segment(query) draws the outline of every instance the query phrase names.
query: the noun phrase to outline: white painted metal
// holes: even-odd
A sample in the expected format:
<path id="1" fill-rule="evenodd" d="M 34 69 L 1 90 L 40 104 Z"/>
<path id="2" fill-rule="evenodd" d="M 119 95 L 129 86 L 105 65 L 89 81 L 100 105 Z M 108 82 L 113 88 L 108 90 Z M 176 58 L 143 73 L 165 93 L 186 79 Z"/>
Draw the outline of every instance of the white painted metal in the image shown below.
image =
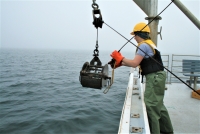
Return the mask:
<path id="1" fill-rule="evenodd" d="M 158 0 L 133 0 L 145 13 L 147 16 L 151 18 L 152 19 L 149 19 L 148 18 L 149 22 L 153 19 L 152 18 L 157 16 L 158 14 L 157 12 Z M 200 28 L 200 22 L 185 6 L 179 1 L 181 0 L 174 0 L 173 3 L 188 17 L 199 30 Z M 158 31 L 158 22 L 160 21 L 155 19 L 153 22 L 151 22 L 149 26 L 150 26 L 151 32 L 151 37 L 154 43 L 157 45 L 157 36 L 159 32 Z"/>
<path id="2" fill-rule="evenodd" d="M 183 132 L 192 133 L 198 133 L 200 132 L 199 128 L 200 122 L 199 123 L 200 116 L 199 112 L 200 108 L 200 104 L 198 100 L 193 99 L 188 96 L 190 96 L 189 92 L 191 92 L 190 90 L 186 89 L 187 87 L 186 86 L 182 84 L 178 86 L 175 86 L 178 84 L 172 84 L 174 85 L 170 85 L 171 90 L 167 91 L 166 92 L 166 99 L 165 97 L 166 106 L 169 112 L 171 118 L 175 133 L 185 133 Z M 132 126 L 133 127 L 135 127 L 142 128 L 142 132 L 138 133 L 150 134 L 150 132 L 147 115 L 146 108 L 144 101 L 144 86 L 140 81 L 138 77 L 138 71 L 132 68 L 130 72 L 129 81 L 126 93 L 124 104 L 122 111 L 118 134 L 131 133 Z M 155 17 L 157 14 L 157 0 L 133 0 L 147 15 L 149 17 Z M 151 36 L 152 40 L 157 44 L 157 34 L 158 20 L 154 20 L 150 26 L 152 35 Z M 141 118 L 133 118 L 130 116 L 135 114 L 139 114 Z M 139 81 L 135 82 L 136 78 Z M 180 0 L 175 0 L 175 2 L 176 2 Z M 135 90 L 138 88 L 140 90 Z M 197 22 L 199 23 L 198 19 Z"/>
<path id="3" fill-rule="evenodd" d="M 145 13 L 147 16 L 151 16 L 154 15 L 155 12 L 157 12 L 157 5 L 158 1 L 156 0 L 133 0 Z"/>
<path id="4" fill-rule="evenodd" d="M 150 133 L 147 116 L 145 103 L 144 102 L 143 91 L 144 93 L 143 87 L 140 81 L 138 73 L 138 69 L 131 68 L 128 85 L 126 93 L 126 95 L 123 108 L 122 111 L 120 123 L 119 127 L 118 134 L 131 133 L 132 129 L 132 127 L 141 128 L 142 131 L 140 133 L 150 134 Z M 136 114 L 140 115 L 139 116 L 139 118 L 133 118 L 130 116 Z"/>
<path id="5" fill-rule="evenodd" d="M 118 132 L 119 134 L 128 133 L 130 132 L 129 128 L 130 124 L 130 117 L 131 101 L 132 94 L 133 80 L 133 73 L 130 73 L 128 86 L 127 88 L 126 95 L 123 108 L 122 111 L 120 123 Z"/>
<path id="6" fill-rule="evenodd" d="M 186 7 L 179 1 L 181 0 L 175 0 L 173 1 L 176 6 L 191 20 L 198 29 L 200 29 L 200 22 Z"/>
<path id="7" fill-rule="evenodd" d="M 142 107 L 143 111 L 144 115 L 143 113 L 144 119 L 144 124 L 146 132 L 146 134 L 150 134 L 150 131 L 148 119 L 147 115 L 146 106 L 144 102 L 144 98 L 145 84 L 142 84 L 140 81 L 141 93 Z"/>
<path id="8" fill-rule="evenodd" d="M 158 0 L 133 0 L 145 13 L 148 17 L 151 17 L 151 19 L 147 20 L 150 22 L 153 18 L 157 16 L 157 12 Z M 155 19 L 155 20 L 151 22 L 149 26 L 151 30 L 151 38 L 153 42 L 157 45 L 157 41 L 158 29 L 158 24 L 159 20 Z"/>

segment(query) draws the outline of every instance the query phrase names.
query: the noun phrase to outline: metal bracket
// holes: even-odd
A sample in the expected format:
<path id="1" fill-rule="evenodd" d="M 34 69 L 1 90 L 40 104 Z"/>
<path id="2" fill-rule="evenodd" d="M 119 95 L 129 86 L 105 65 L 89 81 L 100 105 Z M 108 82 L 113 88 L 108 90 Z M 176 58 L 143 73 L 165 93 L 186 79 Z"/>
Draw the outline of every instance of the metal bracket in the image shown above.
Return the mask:
<path id="1" fill-rule="evenodd" d="M 137 85 L 137 80 L 138 79 L 134 78 L 134 85 Z"/>
<path id="2" fill-rule="evenodd" d="M 131 114 L 131 118 L 140 118 L 140 114 Z"/>
<path id="3" fill-rule="evenodd" d="M 151 20 L 152 19 L 157 20 L 161 20 L 163 18 L 159 16 L 156 17 L 152 16 L 148 16 L 150 17 L 145 17 L 146 20 Z"/>
<path id="4" fill-rule="evenodd" d="M 102 64 L 99 58 L 98 57 L 94 57 L 90 62 L 90 65 L 94 65 L 101 66 Z"/>
<path id="5" fill-rule="evenodd" d="M 134 93 L 131 95 L 139 95 L 139 93 Z"/>
<path id="6" fill-rule="evenodd" d="M 140 127 L 132 127 L 131 132 L 132 133 L 141 133 L 142 132 L 142 128 Z"/>
<path id="7" fill-rule="evenodd" d="M 162 34 L 161 36 L 162 29 L 162 25 L 160 28 L 160 32 L 158 32 L 158 36 L 159 34 L 162 41 Z"/>
<path id="8" fill-rule="evenodd" d="M 133 90 L 139 90 L 139 88 L 137 87 L 133 87 Z"/>

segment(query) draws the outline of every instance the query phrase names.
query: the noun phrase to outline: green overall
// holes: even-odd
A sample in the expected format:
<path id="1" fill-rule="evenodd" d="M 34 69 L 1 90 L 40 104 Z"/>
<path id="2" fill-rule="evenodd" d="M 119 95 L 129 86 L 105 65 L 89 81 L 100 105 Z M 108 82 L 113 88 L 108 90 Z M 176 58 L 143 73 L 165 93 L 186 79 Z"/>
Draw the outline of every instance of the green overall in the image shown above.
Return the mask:
<path id="1" fill-rule="evenodd" d="M 166 73 L 163 71 L 157 71 L 159 72 L 152 73 L 145 75 L 146 79 L 146 86 L 144 95 L 144 99 L 146 106 L 149 123 L 150 130 L 152 134 L 160 134 L 160 132 L 163 133 L 171 134 L 173 133 L 173 129 L 169 115 L 167 110 L 165 106 L 164 105 L 163 101 L 165 89 L 165 87 Z"/>

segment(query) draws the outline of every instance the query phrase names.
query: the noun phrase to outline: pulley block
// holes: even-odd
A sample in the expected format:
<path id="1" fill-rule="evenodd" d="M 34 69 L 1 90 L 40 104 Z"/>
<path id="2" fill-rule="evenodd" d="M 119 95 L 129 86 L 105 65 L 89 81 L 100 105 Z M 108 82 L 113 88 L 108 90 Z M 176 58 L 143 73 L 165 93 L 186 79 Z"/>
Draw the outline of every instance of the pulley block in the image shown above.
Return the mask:
<path id="1" fill-rule="evenodd" d="M 96 28 L 100 27 L 98 28 L 102 28 L 104 22 L 102 16 L 100 9 L 94 9 L 92 13 L 93 13 L 93 24 Z M 97 16 L 98 16 L 98 17 L 97 18 Z"/>
<path id="2" fill-rule="evenodd" d="M 94 57 L 91 61 L 89 64 L 89 62 L 85 62 L 83 65 L 83 66 L 80 72 L 80 76 L 79 78 L 80 82 L 83 87 L 87 87 L 91 88 L 100 89 L 103 87 L 105 87 L 109 85 L 109 80 L 110 82 L 111 77 L 108 76 L 108 64 L 105 64 L 103 67 L 100 60 L 98 57 Z"/>

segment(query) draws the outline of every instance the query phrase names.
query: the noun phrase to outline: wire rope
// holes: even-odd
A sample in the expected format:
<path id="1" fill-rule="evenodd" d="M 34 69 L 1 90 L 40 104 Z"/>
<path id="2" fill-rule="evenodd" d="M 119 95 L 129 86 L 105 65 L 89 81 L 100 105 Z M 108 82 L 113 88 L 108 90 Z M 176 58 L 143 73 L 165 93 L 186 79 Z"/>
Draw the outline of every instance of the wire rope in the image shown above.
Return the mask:
<path id="1" fill-rule="evenodd" d="M 116 30 L 109 25 L 104 21 L 105 26 L 106 25 L 117 33 L 125 39 L 128 41 L 117 51 L 120 52 L 123 47 L 128 43 L 130 43 L 139 49 L 153 60 L 157 63 L 164 68 L 173 75 L 179 80 L 195 92 L 199 95 L 200 95 L 200 93 L 199 93 L 189 85 L 181 79 L 168 69 L 165 67 L 159 62 L 152 57 L 150 56 L 136 45 L 130 41 L 136 36 L 131 37 L 133 38 L 128 39 L 124 36 L 121 34 Z M 174 0 L 172 0 L 159 14 L 155 17 L 144 27 L 139 31 L 141 31 L 154 20 L 162 13 L 172 4 Z"/>

